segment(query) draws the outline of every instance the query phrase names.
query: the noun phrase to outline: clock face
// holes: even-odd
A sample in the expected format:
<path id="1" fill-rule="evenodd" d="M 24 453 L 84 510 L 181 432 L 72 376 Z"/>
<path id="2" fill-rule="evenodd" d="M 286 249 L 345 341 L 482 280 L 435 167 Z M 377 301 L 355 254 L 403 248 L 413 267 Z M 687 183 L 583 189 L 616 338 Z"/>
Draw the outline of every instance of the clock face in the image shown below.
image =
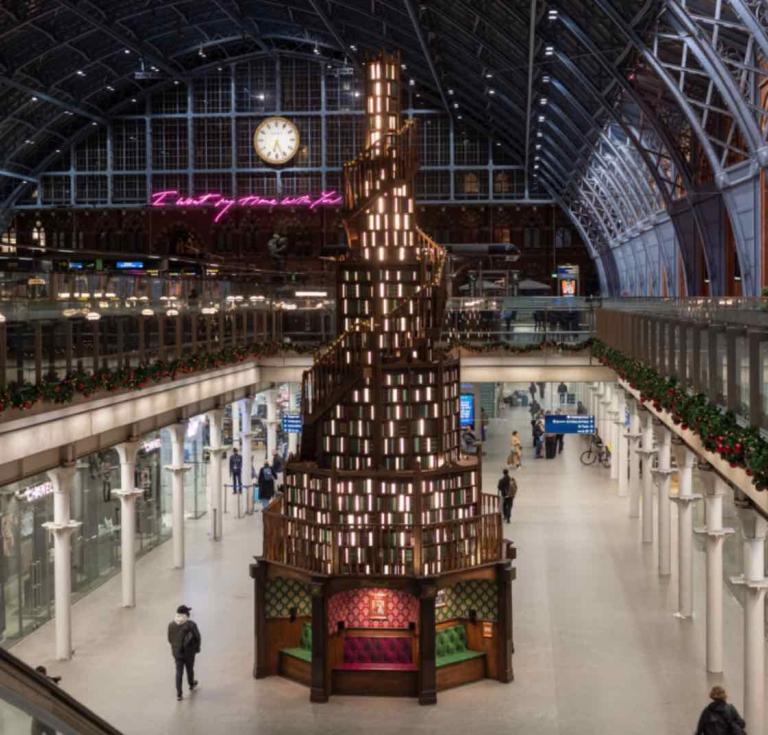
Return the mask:
<path id="1" fill-rule="evenodd" d="M 283 117 L 269 117 L 262 121 L 255 130 L 253 140 L 254 148 L 261 159 L 270 164 L 278 165 L 286 163 L 294 157 L 299 148 L 300 140 L 299 131 L 294 123 Z"/>

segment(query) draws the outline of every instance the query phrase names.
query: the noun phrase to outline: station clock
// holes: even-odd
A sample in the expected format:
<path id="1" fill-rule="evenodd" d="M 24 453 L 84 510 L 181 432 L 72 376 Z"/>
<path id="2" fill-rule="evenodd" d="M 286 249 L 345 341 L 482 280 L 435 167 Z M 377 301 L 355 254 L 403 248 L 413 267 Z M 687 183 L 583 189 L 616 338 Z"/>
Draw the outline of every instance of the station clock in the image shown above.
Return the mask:
<path id="1" fill-rule="evenodd" d="M 291 160 L 299 150 L 300 138 L 297 126 L 285 117 L 273 116 L 265 119 L 258 125 L 253 136 L 253 143 L 255 151 L 262 160 L 271 165 L 282 165 Z"/>

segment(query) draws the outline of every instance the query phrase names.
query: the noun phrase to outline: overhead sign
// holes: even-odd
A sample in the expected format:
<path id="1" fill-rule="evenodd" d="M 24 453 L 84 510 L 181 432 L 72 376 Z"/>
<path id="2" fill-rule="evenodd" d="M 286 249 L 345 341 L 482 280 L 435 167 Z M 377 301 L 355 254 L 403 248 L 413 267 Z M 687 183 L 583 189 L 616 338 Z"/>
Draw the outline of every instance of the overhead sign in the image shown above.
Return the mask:
<path id="1" fill-rule="evenodd" d="M 130 270 L 137 269 L 143 269 L 144 265 L 143 261 L 122 261 L 118 260 L 115 265 L 116 269 L 126 269 Z"/>
<path id="2" fill-rule="evenodd" d="M 160 208 L 211 209 L 214 213 L 214 222 L 219 222 L 234 209 L 267 209 L 275 207 L 297 207 L 313 210 L 319 207 L 333 207 L 342 205 L 343 196 L 334 190 L 324 191 L 319 194 L 299 194 L 268 196 L 256 195 L 247 195 L 236 197 L 229 197 L 217 192 L 209 192 L 190 196 L 181 194 L 178 190 L 165 190 L 151 193 L 150 206 Z"/>
<path id="3" fill-rule="evenodd" d="M 547 415 L 545 418 L 545 432 L 557 434 L 596 434 L 596 429 L 594 416 L 586 415 Z"/>
<path id="4" fill-rule="evenodd" d="M 302 425 L 301 415 L 297 413 L 284 413 L 282 416 L 282 428 L 285 433 L 292 433 L 296 434 L 301 433 Z"/>
<path id="5" fill-rule="evenodd" d="M 474 395 L 470 393 L 462 393 L 460 396 L 460 427 L 468 426 L 473 427 L 475 422 L 474 407 Z"/>

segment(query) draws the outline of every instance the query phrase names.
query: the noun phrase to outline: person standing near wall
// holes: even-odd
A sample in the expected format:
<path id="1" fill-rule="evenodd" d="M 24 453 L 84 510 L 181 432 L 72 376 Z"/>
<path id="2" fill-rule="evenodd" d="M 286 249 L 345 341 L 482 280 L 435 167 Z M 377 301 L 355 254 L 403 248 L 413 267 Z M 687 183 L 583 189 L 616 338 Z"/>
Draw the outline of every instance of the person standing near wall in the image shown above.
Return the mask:
<path id="1" fill-rule="evenodd" d="M 727 694 L 722 686 L 714 686 L 711 690 L 709 695 L 712 701 L 702 712 L 694 735 L 746 735 L 746 724 L 734 706 L 727 702 Z"/>
<path id="2" fill-rule="evenodd" d="M 259 498 L 269 503 L 274 495 L 275 485 L 275 479 L 274 474 L 268 460 L 266 458 L 258 476 Z"/>

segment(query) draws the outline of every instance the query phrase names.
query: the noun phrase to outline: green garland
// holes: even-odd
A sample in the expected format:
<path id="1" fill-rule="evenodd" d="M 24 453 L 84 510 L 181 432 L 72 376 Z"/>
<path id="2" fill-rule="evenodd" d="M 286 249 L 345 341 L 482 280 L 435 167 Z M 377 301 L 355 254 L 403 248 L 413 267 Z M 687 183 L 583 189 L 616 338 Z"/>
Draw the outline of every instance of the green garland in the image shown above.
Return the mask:
<path id="1" fill-rule="evenodd" d="M 193 354 L 170 360 L 159 360 L 139 366 L 114 369 L 100 369 L 94 372 L 79 370 L 69 373 L 62 379 L 44 379 L 39 385 L 26 382 L 13 383 L 0 391 L 0 413 L 9 409 L 29 410 L 38 402 L 65 404 L 71 403 L 77 396 L 88 397 L 100 391 L 139 390 L 166 380 L 173 380 L 184 375 L 222 367 L 289 351 L 299 354 L 314 354 L 316 348 L 268 342 L 246 346 L 231 347 L 212 352 Z"/>
<path id="2" fill-rule="evenodd" d="M 485 343 L 478 345 L 466 340 L 451 340 L 449 344 L 450 348 L 459 348 L 469 351 L 482 353 L 501 352 L 509 354 L 527 354 L 547 350 L 556 350 L 562 352 L 579 352 L 593 346 L 593 339 L 589 338 L 577 343 L 567 343 L 545 340 L 541 342 L 522 345 L 516 345 L 500 340 Z"/>
<path id="3" fill-rule="evenodd" d="M 759 491 L 768 489 L 768 441 L 761 437 L 759 428 L 752 426 L 746 428 L 740 425 L 732 411 L 723 412 L 702 393 L 691 394 L 674 377 L 666 378 L 641 362 L 607 346 L 599 340 L 594 340 L 593 354 L 604 364 L 612 368 L 634 390 L 638 391 L 643 402 L 651 403 L 657 411 L 664 410 L 670 414 L 674 423 L 684 429 L 689 429 L 698 434 L 707 450 L 718 454 L 734 468 L 742 467 Z"/>

